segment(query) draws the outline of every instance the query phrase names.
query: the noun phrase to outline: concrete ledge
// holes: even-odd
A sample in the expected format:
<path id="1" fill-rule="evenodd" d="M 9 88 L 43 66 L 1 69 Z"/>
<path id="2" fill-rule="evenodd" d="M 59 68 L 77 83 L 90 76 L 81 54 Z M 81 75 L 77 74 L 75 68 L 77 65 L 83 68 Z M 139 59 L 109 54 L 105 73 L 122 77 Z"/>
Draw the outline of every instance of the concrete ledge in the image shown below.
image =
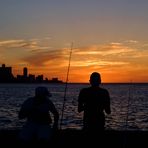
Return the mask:
<path id="1" fill-rule="evenodd" d="M 95 133 L 87 134 L 84 131 L 75 129 L 64 129 L 62 130 L 58 130 L 53 139 L 52 145 L 54 146 L 52 147 L 64 147 L 72 147 L 85 146 L 92 145 L 90 146 L 97 145 L 101 145 L 105 147 L 107 146 L 114 147 L 119 147 L 117 148 L 124 147 L 129 147 L 138 146 L 142 148 L 148 146 L 148 131 L 123 131 L 107 130 L 103 133 L 99 133 L 96 135 Z M 0 141 L 1 145 L 8 146 L 15 146 L 19 145 L 18 135 L 19 131 L 20 130 L 0 130 Z"/>

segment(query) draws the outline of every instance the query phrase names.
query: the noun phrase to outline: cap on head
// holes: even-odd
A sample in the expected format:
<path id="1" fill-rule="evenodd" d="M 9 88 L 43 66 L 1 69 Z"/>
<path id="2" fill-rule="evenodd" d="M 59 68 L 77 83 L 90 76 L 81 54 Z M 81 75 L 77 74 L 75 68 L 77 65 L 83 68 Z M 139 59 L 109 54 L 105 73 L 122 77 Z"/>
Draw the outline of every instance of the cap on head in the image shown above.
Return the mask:
<path id="1" fill-rule="evenodd" d="M 95 86 L 99 86 L 97 85 L 101 84 L 101 77 L 99 73 L 97 72 L 93 72 L 90 76 L 90 81 L 91 85 Z"/>
<path id="2" fill-rule="evenodd" d="M 42 86 L 38 87 L 35 89 L 35 96 L 41 96 L 39 97 L 43 96 L 46 96 L 51 97 L 52 95 L 51 94 L 46 87 L 40 87 Z"/>

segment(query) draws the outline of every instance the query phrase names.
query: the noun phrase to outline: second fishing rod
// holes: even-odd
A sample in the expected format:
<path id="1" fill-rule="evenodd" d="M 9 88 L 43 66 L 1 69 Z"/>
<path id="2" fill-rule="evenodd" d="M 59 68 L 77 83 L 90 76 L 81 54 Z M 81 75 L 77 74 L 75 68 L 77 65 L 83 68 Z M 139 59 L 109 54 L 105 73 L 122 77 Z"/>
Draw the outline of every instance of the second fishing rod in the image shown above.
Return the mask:
<path id="1" fill-rule="evenodd" d="M 60 126 L 60 130 L 62 127 L 63 116 L 64 112 L 65 106 L 67 91 L 67 89 L 69 78 L 69 74 L 71 61 L 72 51 L 73 47 L 73 43 L 72 41 L 71 45 L 69 57 L 68 67 L 67 70 L 66 79 L 64 92 L 64 96 L 62 108 L 61 115 Z"/>

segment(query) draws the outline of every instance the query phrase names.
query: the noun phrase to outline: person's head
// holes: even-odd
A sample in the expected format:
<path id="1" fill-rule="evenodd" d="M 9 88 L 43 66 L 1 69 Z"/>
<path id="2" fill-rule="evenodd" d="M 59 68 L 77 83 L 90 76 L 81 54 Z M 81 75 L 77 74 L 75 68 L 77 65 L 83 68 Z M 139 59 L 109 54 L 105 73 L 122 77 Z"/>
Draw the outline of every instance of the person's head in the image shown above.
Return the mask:
<path id="1" fill-rule="evenodd" d="M 47 97 L 45 96 L 50 97 L 53 96 L 51 94 L 46 87 L 40 86 L 36 88 L 35 91 L 35 96 L 38 97 Z"/>
<path id="2" fill-rule="evenodd" d="M 93 72 L 90 76 L 90 80 L 89 80 L 91 85 L 94 86 L 99 86 L 101 83 L 101 77 L 99 73 L 97 72 Z"/>

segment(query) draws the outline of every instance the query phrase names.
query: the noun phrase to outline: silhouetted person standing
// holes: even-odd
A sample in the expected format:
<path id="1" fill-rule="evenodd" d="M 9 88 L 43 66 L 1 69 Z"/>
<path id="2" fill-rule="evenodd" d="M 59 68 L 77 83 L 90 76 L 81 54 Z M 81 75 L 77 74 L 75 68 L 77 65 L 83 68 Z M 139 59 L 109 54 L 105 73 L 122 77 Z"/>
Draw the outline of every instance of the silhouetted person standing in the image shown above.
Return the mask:
<path id="1" fill-rule="evenodd" d="M 45 144 L 49 143 L 52 137 L 53 131 L 53 129 L 57 129 L 58 127 L 59 114 L 55 106 L 49 98 L 50 96 L 51 98 L 51 94 L 46 87 L 37 87 L 35 90 L 35 96 L 29 98 L 23 103 L 19 112 L 19 119 L 24 119 L 26 118 L 27 120 L 20 133 L 20 139 L 25 143 L 23 144 L 27 144 L 30 142 L 34 139 L 36 139 L 37 143 L 41 144 Z M 52 118 L 50 114 L 52 112 L 54 120 L 52 124 Z M 52 128 L 51 124 L 52 125 L 54 126 Z"/>
<path id="2" fill-rule="evenodd" d="M 80 112 L 84 111 L 83 120 L 83 122 L 84 130 L 90 132 L 100 132 L 104 130 L 105 124 L 105 113 L 109 114 L 111 113 L 110 104 L 110 98 L 109 93 L 106 89 L 102 88 L 99 86 L 101 83 L 101 77 L 99 73 L 95 72 L 93 72 L 90 77 L 90 82 L 91 86 L 87 88 L 84 88 L 80 91 L 78 99 L 78 112 Z"/>

